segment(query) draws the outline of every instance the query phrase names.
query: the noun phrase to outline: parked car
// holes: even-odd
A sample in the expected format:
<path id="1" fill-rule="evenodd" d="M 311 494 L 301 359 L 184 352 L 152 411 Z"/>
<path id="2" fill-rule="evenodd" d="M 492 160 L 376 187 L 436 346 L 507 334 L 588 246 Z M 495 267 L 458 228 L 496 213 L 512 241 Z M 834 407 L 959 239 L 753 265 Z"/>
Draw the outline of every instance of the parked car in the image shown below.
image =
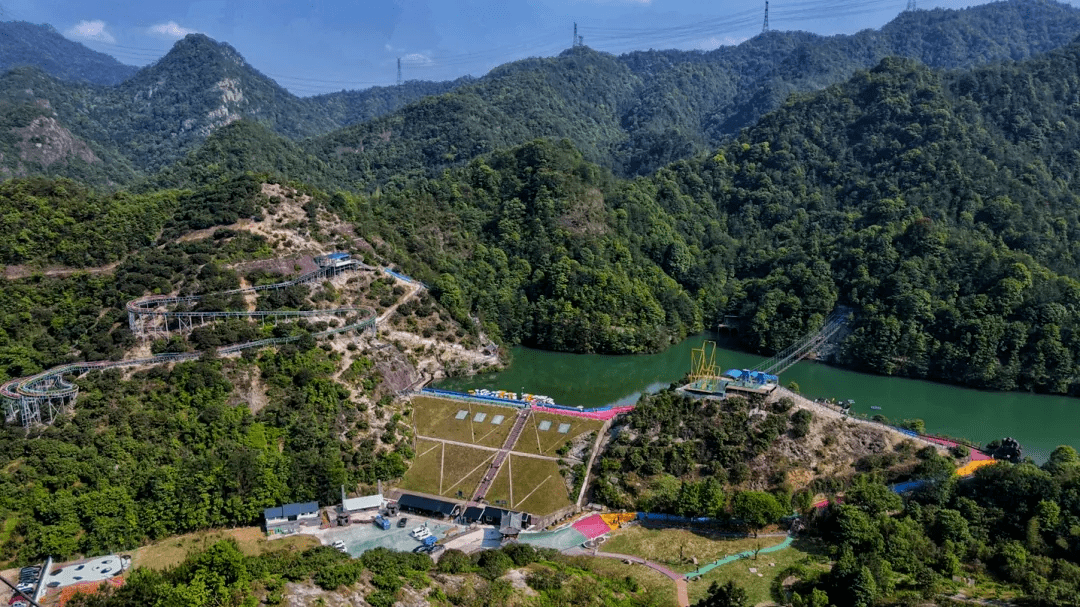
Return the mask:
<path id="1" fill-rule="evenodd" d="M 397 527 L 399 528 L 403 528 L 407 526 L 408 518 L 406 517 L 401 517 L 397 523 Z"/>

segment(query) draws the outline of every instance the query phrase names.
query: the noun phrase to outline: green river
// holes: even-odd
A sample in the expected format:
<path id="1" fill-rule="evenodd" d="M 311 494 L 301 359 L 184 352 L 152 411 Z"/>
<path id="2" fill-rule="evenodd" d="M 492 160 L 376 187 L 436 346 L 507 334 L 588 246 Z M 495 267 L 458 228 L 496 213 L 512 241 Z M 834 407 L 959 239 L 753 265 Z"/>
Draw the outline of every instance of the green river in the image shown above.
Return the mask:
<path id="1" fill-rule="evenodd" d="M 796 381 L 802 394 L 811 398 L 854 399 L 854 410 L 869 415 L 881 413 L 891 420 L 922 418 L 929 432 L 966 438 L 982 444 L 1009 435 L 1019 440 L 1026 454 L 1041 463 L 1057 445 L 1067 444 L 1080 449 L 1080 399 L 1024 393 L 986 392 L 918 380 L 863 374 L 805 360 L 785 371 L 780 379 L 783 386 Z M 622 356 L 557 353 L 518 347 L 512 350 L 512 364 L 502 372 L 444 380 L 437 387 L 454 390 L 485 388 L 549 395 L 562 405 L 594 407 L 610 404 L 635 403 L 642 392 L 659 390 L 682 378 L 690 366 L 691 349 L 701 346 L 704 336 L 692 337 L 656 355 Z M 761 361 L 762 357 L 717 347 L 717 364 L 721 369 L 748 368 Z"/>

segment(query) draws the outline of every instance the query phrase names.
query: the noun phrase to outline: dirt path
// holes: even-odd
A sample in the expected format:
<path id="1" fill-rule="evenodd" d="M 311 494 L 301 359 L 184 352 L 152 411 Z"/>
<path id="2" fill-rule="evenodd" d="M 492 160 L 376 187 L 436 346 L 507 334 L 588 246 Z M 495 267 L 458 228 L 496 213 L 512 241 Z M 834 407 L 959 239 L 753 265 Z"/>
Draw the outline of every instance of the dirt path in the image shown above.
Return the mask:
<path id="1" fill-rule="evenodd" d="M 387 309 L 383 314 L 378 317 L 377 324 L 382 325 L 396 312 L 397 308 L 415 296 L 423 287 L 418 283 L 410 283 L 394 277 L 395 282 L 402 284 L 408 289 L 412 289 Z"/>
<path id="2" fill-rule="evenodd" d="M 569 555 L 576 556 L 588 556 L 617 559 L 622 561 L 644 565 L 664 575 L 675 582 L 679 607 L 690 607 L 686 577 L 662 565 L 637 556 L 623 554 L 589 550 L 578 548 L 572 548 L 563 552 Z"/>
<path id="3" fill-rule="evenodd" d="M 899 431 L 887 425 L 850 416 L 810 400 L 783 387 L 778 387 L 771 393 L 770 400 L 785 397 L 791 398 L 797 407 L 809 410 L 815 414 L 853 424 L 858 424 L 884 432 L 888 432 L 924 445 L 935 447 L 938 451 L 944 453 L 946 449 L 941 445 L 921 437 L 914 437 Z"/>
<path id="4" fill-rule="evenodd" d="M 3 267 L 4 278 L 11 280 L 25 278 L 36 275 L 52 277 L 65 277 L 80 273 L 95 275 L 112 273 L 118 267 L 119 261 L 105 265 L 93 267 L 78 268 L 63 266 L 52 266 L 43 268 L 29 265 L 12 265 Z"/>

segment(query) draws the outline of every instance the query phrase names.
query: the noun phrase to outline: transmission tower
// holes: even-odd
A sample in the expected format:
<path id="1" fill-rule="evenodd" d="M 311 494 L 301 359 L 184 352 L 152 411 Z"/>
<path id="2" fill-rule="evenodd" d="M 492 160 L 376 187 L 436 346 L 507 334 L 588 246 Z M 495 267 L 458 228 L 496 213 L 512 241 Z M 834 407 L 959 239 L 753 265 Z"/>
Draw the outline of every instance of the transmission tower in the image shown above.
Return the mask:
<path id="1" fill-rule="evenodd" d="M 915 11 L 916 9 L 916 0 L 908 0 L 906 11 Z"/>
<path id="2" fill-rule="evenodd" d="M 769 31 L 769 16 L 768 11 L 769 5 L 768 0 L 766 0 L 765 7 L 765 11 L 763 28 L 762 32 L 765 33 Z"/>
<path id="3" fill-rule="evenodd" d="M 402 85 L 402 72 L 401 59 L 400 56 L 397 60 L 397 85 Z"/>
<path id="4" fill-rule="evenodd" d="M 578 23 L 574 22 L 574 26 L 573 39 L 572 47 L 576 47 L 580 45 L 579 44 L 580 39 L 578 33 L 578 29 L 577 24 Z"/>

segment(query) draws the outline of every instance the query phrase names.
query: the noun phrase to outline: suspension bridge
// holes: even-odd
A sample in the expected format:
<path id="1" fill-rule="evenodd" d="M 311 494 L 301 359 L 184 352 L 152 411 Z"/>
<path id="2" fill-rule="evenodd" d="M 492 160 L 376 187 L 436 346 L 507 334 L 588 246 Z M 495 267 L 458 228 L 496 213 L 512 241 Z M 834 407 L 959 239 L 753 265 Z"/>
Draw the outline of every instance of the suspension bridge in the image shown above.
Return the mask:
<path id="1" fill-rule="evenodd" d="M 140 339 L 167 337 L 174 333 L 183 334 L 205 323 L 227 318 L 245 318 L 263 322 L 297 318 L 338 320 L 344 317 L 344 324 L 311 334 L 315 339 L 377 326 L 377 316 L 373 309 L 349 307 L 300 311 L 202 311 L 170 310 L 169 306 L 190 306 L 209 296 L 241 295 L 319 281 L 345 272 L 371 268 L 341 253 L 315 258 L 317 269 L 289 281 L 194 296 L 175 297 L 165 296 L 148 296 L 131 301 L 126 305 L 131 331 Z M 0 387 L 0 398 L 4 401 L 7 424 L 18 423 L 28 430 L 36 424 L 51 424 L 57 416 L 71 407 L 77 399 L 79 388 L 69 377 L 96 370 L 189 361 L 201 358 L 202 352 L 165 353 L 150 357 L 117 361 L 77 362 L 55 367 L 31 376 L 9 380 Z M 216 348 L 216 353 L 224 355 L 248 349 L 288 343 L 300 339 L 303 335 L 270 338 Z"/>
<path id="2" fill-rule="evenodd" d="M 836 311 L 828 317 L 820 328 L 807 334 L 770 358 L 761 361 L 751 369 L 731 369 L 722 372 L 716 362 L 716 342 L 708 341 L 691 351 L 691 370 L 688 377 L 689 381 L 681 390 L 699 395 L 712 396 L 722 396 L 729 390 L 762 394 L 770 393 L 779 383 L 779 375 L 804 358 L 815 352 L 834 338 L 847 323 L 846 312 Z"/>

